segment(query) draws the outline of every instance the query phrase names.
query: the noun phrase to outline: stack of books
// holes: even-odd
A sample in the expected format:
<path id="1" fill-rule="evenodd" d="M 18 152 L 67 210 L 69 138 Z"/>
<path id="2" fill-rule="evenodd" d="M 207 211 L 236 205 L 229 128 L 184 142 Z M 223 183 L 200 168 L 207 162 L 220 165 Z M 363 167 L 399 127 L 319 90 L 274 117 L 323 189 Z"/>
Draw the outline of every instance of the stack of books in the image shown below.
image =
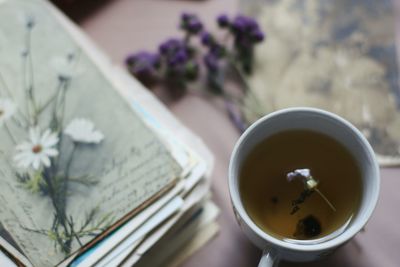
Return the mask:
<path id="1" fill-rule="evenodd" d="M 176 266 L 218 233 L 216 219 L 219 210 L 210 199 L 209 177 L 213 164 L 213 157 L 202 141 L 181 124 L 154 96 L 122 69 L 113 65 L 79 29 L 46 0 L 7 0 L 0 3 L 0 146 L 0 266 L 77 266 Z"/>

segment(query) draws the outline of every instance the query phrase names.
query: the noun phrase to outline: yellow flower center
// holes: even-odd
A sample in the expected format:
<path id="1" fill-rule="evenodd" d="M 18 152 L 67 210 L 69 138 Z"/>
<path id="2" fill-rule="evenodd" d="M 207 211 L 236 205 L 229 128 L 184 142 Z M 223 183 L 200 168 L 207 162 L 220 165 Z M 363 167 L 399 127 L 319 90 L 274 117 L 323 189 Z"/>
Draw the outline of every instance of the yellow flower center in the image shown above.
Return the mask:
<path id="1" fill-rule="evenodd" d="M 36 154 L 40 153 L 43 149 L 41 145 L 39 144 L 32 147 L 32 152 Z"/>

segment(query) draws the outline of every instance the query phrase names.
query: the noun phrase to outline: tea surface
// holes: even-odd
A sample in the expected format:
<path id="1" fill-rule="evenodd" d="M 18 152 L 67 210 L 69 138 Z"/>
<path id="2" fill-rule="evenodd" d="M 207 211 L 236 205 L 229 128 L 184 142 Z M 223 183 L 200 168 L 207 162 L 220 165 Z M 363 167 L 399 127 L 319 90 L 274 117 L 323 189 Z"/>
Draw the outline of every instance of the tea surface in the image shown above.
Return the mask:
<path id="1" fill-rule="evenodd" d="M 310 239 L 299 232 L 299 221 L 306 222 L 313 222 L 310 218 L 317 220 L 321 231 L 311 239 L 319 238 L 329 234 L 339 228 L 349 220 L 358 208 L 362 192 L 361 173 L 353 156 L 337 141 L 323 134 L 305 130 L 293 130 L 276 134 L 268 138 L 254 148 L 242 165 L 240 173 L 240 193 L 245 209 L 254 222 L 264 231 L 279 238 L 304 239 Z M 336 211 L 329 207 L 320 195 L 314 192 L 300 205 L 300 209 L 292 215 L 292 201 L 299 198 L 300 194 L 304 191 L 304 186 L 301 180 L 288 181 L 286 175 L 295 170 L 305 168 L 310 169 L 312 177 L 318 181 L 318 188 L 329 200 L 335 207 Z"/>

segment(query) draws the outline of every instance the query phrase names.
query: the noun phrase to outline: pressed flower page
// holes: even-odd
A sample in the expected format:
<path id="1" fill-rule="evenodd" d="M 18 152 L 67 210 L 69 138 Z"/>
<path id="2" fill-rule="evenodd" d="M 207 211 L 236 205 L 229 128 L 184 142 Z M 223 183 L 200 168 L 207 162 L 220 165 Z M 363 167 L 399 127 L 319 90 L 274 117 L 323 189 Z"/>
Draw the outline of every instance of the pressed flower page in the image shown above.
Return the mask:
<path id="1" fill-rule="evenodd" d="M 79 46 L 60 25 L 42 1 L 5 0 L 0 2 L 0 95 L 0 221 L 16 242 L 18 246 L 35 267 L 54 266 L 124 217 L 173 183 L 180 175 L 181 169 L 159 139 L 116 91 L 108 80 L 82 51 Z"/>

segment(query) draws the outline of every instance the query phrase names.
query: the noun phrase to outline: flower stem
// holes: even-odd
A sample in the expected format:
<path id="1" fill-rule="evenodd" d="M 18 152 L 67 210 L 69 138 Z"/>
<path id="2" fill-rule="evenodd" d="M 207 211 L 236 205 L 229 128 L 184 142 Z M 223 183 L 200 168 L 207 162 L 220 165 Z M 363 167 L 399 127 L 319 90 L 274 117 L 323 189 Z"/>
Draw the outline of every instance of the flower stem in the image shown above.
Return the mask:
<path id="1" fill-rule="evenodd" d="M 64 81 L 59 81 L 57 87 L 56 86 L 56 91 L 38 110 L 38 115 L 40 115 L 52 102 L 58 98 L 59 93 L 58 93 L 61 89 L 63 85 Z"/>
<path id="2" fill-rule="evenodd" d="M 185 45 L 188 45 L 190 41 L 191 35 L 191 34 L 187 32 L 185 35 L 184 40 Z"/>
<path id="3" fill-rule="evenodd" d="M 11 132 L 9 128 L 6 123 L 5 121 L 4 125 L 4 129 L 5 128 L 7 133 L 14 144 L 15 146 L 17 143 L 17 141 Z"/>
<path id="4" fill-rule="evenodd" d="M 332 210 L 336 212 L 336 209 L 333 205 L 328 199 L 318 188 L 314 188 L 314 189 L 325 201 Z"/>
<path id="5" fill-rule="evenodd" d="M 73 159 L 77 146 L 78 145 L 74 142 L 73 141 L 72 148 L 66 167 L 65 178 L 68 179 L 69 179 L 69 175 L 71 166 L 72 164 Z M 67 189 L 66 187 L 65 189 Z"/>
<path id="6" fill-rule="evenodd" d="M 14 97 L 11 92 L 11 91 L 8 86 L 1 72 L 0 73 L 0 82 L 3 86 L 4 90 L 6 94 L 12 101 L 16 102 Z M 24 121 L 26 124 L 28 121 L 28 120 L 25 116 L 20 110 L 17 104 L 17 109 L 18 113 Z M 24 127 L 23 123 L 18 120 L 14 117 L 12 117 L 13 121 L 20 127 L 24 128 Z"/>
<path id="7" fill-rule="evenodd" d="M 47 187 L 49 191 L 49 195 L 56 213 L 56 217 L 55 219 L 57 222 L 55 228 L 57 232 L 58 225 L 61 225 L 64 229 L 66 237 L 71 235 L 67 226 L 67 218 L 65 212 L 65 206 L 60 200 L 57 195 L 56 195 L 54 186 L 52 182 L 52 179 L 45 173 L 43 177 L 47 185 Z M 58 239 L 58 242 L 63 249 L 64 252 L 69 253 L 71 248 L 70 244 L 70 240 L 69 242 L 64 242 L 60 239 Z"/>
<path id="8" fill-rule="evenodd" d="M 246 130 L 247 126 L 243 121 L 241 115 L 236 113 L 234 109 L 234 105 L 228 100 L 225 97 L 225 106 L 228 113 L 229 117 L 238 130 L 242 133 Z"/>
<path id="9" fill-rule="evenodd" d="M 238 75 L 239 78 L 244 87 L 245 88 L 244 93 L 249 95 L 252 99 L 255 104 L 256 108 L 255 110 L 252 110 L 252 113 L 257 116 L 260 117 L 264 115 L 263 109 L 261 104 L 258 99 L 254 94 L 249 84 L 245 75 L 237 64 L 232 55 L 228 53 L 227 58 L 229 63 Z"/>
<path id="10" fill-rule="evenodd" d="M 7 83 L 6 83 L 4 78 L 1 72 L 0 73 L 0 81 L 3 86 L 5 93 L 6 91 L 7 96 L 11 98 L 13 100 L 14 100 L 13 96 L 8 86 L 7 87 Z"/>

